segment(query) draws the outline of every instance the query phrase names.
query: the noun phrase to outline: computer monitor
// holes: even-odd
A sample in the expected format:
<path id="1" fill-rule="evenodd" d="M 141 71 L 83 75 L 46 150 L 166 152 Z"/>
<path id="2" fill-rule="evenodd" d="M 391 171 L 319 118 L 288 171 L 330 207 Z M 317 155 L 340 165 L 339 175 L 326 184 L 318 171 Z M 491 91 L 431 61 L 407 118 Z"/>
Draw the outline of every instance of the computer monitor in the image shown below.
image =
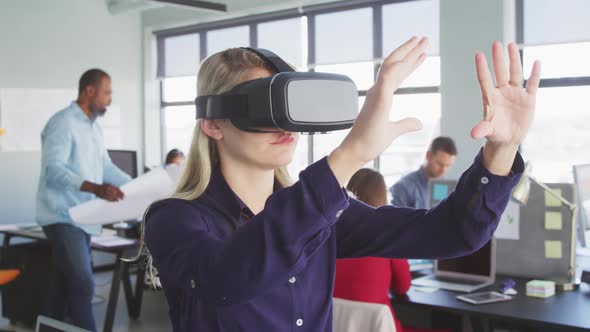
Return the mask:
<path id="1" fill-rule="evenodd" d="M 137 160 L 137 155 L 136 151 L 126 150 L 108 150 L 109 155 L 114 164 L 122 170 L 133 178 L 136 178 L 138 175 Z"/>
<path id="2" fill-rule="evenodd" d="M 90 331 L 68 324 L 40 315 L 37 320 L 36 328 L 35 332 L 90 332 Z"/>
<path id="3" fill-rule="evenodd" d="M 586 241 L 586 237 L 585 235 L 590 228 L 590 164 L 586 164 L 582 165 L 577 165 L 573 166 L 574 179 L 575 183 L 574 184 L 577 198 L 578 234 L 580 242 L 583 247 L 588 247 L 589 245 Z"/>
<path id="4" fill-rule="evenodd" d="M 495 241 L 493 238 L 479 250 L 467 256 L 447 259 L 436 260 L 435 274 L 443 276 L 451 276 L 468 277 L 474 280 L 486 280 L 493 279 L 495 275 Z"/>

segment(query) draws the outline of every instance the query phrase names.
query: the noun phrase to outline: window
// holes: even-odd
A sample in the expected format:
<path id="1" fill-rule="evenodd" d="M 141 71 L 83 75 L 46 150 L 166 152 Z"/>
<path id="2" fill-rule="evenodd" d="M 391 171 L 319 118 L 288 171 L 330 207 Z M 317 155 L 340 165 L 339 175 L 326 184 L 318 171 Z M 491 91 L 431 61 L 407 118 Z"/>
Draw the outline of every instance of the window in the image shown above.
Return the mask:
<path id="1" fill-rule="evenodd" d="M 331 64 L 366 61 L 373 59 L 372 18 L 372 12 L 371 8 L 364 8 L 360 9 L 319 15 L 316 18 L 316 64 Z"/>
<path id="2" fill-rule="evenodd" d="M 543 182 L 573 182 L 572 165 L 590 162 L 590 156 L 588 152 L 590 148 L 590 108 L 588 104 L 588 97 L 590 93 L 590 85 L 586 86 L 543 88 L 539 89 L 537 96 L 537 106 L 533 125 L 527 138 L 522 147 L 522 151 L 526 160 L 530 160 L 533 166 L 532 173 Z"/>
<path id="3" fill-rule="evenodd" d="M 196 97 L 196 76 L 187 76 L 185 77 L 179 77 L 167 78 L 163 79 L 162 84 L 162 100 L 167 103 L 172 102 L 194 101 Z"/>
<path id="4" fill-rule="evenodd" d="M 160 76 L 171 77 L 191 75 L 196 75 L 196 70 L 199 63 L 199 34 L 188 34 L 190 35 L 175 36 L 164 39 L 164 75 L 160 72 Z"/>
<path id="5" fill-rule="evenodd" d="M 368 89 L 374 84 L 375 74 L 383 58 L 412 35 L 428 35 L 430 40 L 429 56 L 423 65 L 405 82 L 394 98 L 392 114 L 394 118 L 417 115 L 422 121 L 425 128 L 420 132 L 401 137 L 374 162 L 367 163 L 366 167 L 378 166 L 390 185 L 402 175 L 415 169 L 422 161 L 430 140 L 439 131 L 440 111 L 440 94 L 439 20 L 439 0 L 420 0 L 381 5 L 376 3 L 342 7 L 337 4 L 333 9 L 327 10 L 321 6 L 303 6 L 304 15 L 282 16 L 276 20 L 269 20 L 269 16 L 247 18 L 229 23 L 227 27 L 208 30 L 205 25 L 181 36 L 167 37 L 164 32 L 159 40 L 164 45 L 165 65 L 166 69 L 161 81 L 163 122 L 163 153 L 174 147 L 188 151 L 195 122 L 194 100 L 196 95 L 196 72 L 200 53 L 209 55 L 227 48 L 252 45 L 273 51 L 300 70 L 309 70 L 347 75 L 355 82 L 359 91 L 359 110 L 363 103 Z M 288 168 L 293 179 L 311 162 L 316 161 L 327 155 L 340 144 L 349 131 L 344 130 L 325 134 L 301 135 L 292 162 Z M 199 49 L 199 38 L 206 37 L 205 50 Z M 315 31 L 313 38 L 308 38 L 308 31 Z"/>
<path id="6" fill-rule="evenodd" d="M 188 154 L 192 140 L 194 128 L 196 123 L 195 108 L 192 104 L 187 106 L 179 106 L 165 107 L 163 111 L 164 113 L 164 128 L 165 138 L 164 154 L 174 148 L 178 148 L 186 154 Z"/>
<path id="7" fill-rule="evenodd" d="M 229 48 L 236 47 L 247 47 L 250 45 L 249 34 L 249 30 L 248 26 L 240 26 L 231 28 L 215 30 L 207 32 L 207 54 L 210 55 Z"/>
<path id="8" fill-rule="evenodd" d="M 529 45 L 584 41 L 590 40 L 590 30 L 588 24 L 588 13 L 590 13 L 590 3 L 586 0 L 562 0 L 558 1 L 550 0 L 524 0 L 523 22 L 524 30 L 524 43 Z"/>
<path id="9" fill-rule="evenodd" d="M 423 163 L 427 149 L 432 139 L 439 135 L 440 129 L 441 101 L 440 93 L 429 93 L 425 94 L 403 94 L 394 96 L 390 120 L 394 121 L 409 117 L 416 117 L 421 120 L 423 126 L 422 130 L 406 134 L 398 138 L 394 142 L 380 157 L 380 169 L 385 178 L 388 188 L 410 171 L 416 170 Z"/>
<path id="10" fill-rule="evenodd" d="M 429 55 L 437 55 L 439 52 L 439 0 L 430 0 L 428 1 L 415 1 L 396 3 L 383 6 L 382 22 L 383 26 L 382 44 L 383 46 L 383 56 L 384 58 L 400 45 L 409 39 L 412 35 L 421 36 L 428 36 L 430 45 L 427 51 Z"/>
<path id="11" fill-rule="evenodd" d="M 525 47 L 523 54 L 523 71 L 528 79 L 535 59 L 539 59 L 542 63 L 542 70 L 541 72 L 542 78 L 552 78 L 579 77 L 590 76 L 590 42 L 585 42 L 581 43 L 557 44 Z"/>
<path id="12" fill-rule="evenodd" d="M 590 9 L 590 3 L 582 0 L 568 0 L 557 2 L 545 0 L 524 0 L 523 15 L 517 24 L 522 31 L 524 45 L 522 50 L 524 78 L 529 77 L 535 58 L 542 61 L 541 86 L 538 92 L 535 119 L 528 135 L 521 148 L 524 158 L 532 163 L 532 174 L 543 182 L 573 182 L 572 164 L 590 163 L 590 156 L 587 152 L 590 141 L 590 110 L 587 102 L 590 91 L 590 67 L 587 62 L 590 57 L 590 31 L 588 27 L 587 13 Z M 547 25 L 548 20 L 553 23 Z"/>
<path id="13" fill-rule="evenodd" d="M 271 50 L 283 59 L 292 65 L 299 68 L 307 65 L 307 22 L 304 16 L 299 18 L 262 23 L 258 25 L 258 47 Z"/>

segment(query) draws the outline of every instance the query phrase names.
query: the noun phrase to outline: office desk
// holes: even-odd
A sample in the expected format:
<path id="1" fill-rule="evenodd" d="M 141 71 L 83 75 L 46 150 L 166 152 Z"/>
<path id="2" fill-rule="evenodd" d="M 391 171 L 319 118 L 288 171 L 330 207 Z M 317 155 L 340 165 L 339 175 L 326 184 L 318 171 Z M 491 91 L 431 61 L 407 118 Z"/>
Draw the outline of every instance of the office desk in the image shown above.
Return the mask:
<path id="1" fill-rule="evenodd" d="M 515 289 L 519 292 L 509 301 L 478 305 L 474 305 L 457 300 L 456 296 L 463 293 L 443 290 L 439 290 L 433 293 L 424 293 L 411 289 L 405 297 L 393 298 L 392 304 L 403 304 L 441 311 L 464 314 L 477 318 L 487 318 L 493 321 L 511 322 L 532 327 L 542 327 L 542 331 L 578 331 L 590 329 L 590 287 L 586 284 L 581 284 L 579 291 L 557 292 L 555 296 L 545 299 L 527 297 L 525 283 L 531 279 L 511 278 L 517 282 Z M 498 290 L 499 286 L 495 285 L 475 291 Z M 497 280 L 501 281 L 507 277 L 498 275 Z"/>
<path id="2" fill-rule="evenodd" d="M 143 294 L 143 282 L 145 274 L 145 269 L 137 269 L 137 277 L 134 291 L 132 287 L 129 268 L 130 264 L 120 259 L 134 254 L 137 247 L 137 240 L 133 243 L 129 244 L 105 247 L 93 242 L 91 244 L 92 250 L 116 254 L 116 258 L 108 301 L 106 315 L 103 330 L 105 332 L 111 332 L 113 326 L 120 286 L 122 283 L 125 296 L 129 317 L 135 320 L 139 318 Z M 3 249 L 9 247 L 11 238 L 18 237 L 32 239 L 40 241 L 47 241 L 45 234 L 41 231 L 21 229 L 17 230 L 1 231 L 4 235 Z M 129 253 L 125 256 L 128 251 Z"/>

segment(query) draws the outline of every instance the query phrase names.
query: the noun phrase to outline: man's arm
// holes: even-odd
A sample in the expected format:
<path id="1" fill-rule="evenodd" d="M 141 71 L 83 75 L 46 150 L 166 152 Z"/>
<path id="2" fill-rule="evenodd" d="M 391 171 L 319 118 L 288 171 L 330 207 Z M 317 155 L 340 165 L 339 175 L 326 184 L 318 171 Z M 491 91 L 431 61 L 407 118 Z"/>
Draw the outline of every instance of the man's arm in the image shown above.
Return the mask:
<path id="1" fill-rule="evenodd" d="M 104 149 L 103 154 L 103 178 L 105 183 L 109 183 L 119 187 L 131 180 L 131 178 L 128 174 L 123 171 L 113 163 L 106 149 Z"/>

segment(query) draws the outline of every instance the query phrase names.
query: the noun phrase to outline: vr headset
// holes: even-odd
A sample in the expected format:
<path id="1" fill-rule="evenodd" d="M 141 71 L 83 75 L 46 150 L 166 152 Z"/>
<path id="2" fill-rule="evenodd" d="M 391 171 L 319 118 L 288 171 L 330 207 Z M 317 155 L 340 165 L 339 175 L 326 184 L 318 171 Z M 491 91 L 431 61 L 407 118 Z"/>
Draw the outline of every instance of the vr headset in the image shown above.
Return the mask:
<path id="1" fill-rule="evenodd" d="M 243 48 L 256 54 L 269 64 L 276 74 L 269 77 L 243 82 L 227 92 L 219 95 L 200 96 L 196 98 L 197 119 L 230 119 L 233 125 L 244 131 L 261 133 L 266 132 L 286 131 L 308 133 L 326 132 L 351 128 L 358 114 L 358 91 L 352 80 L 346 76 L 336 74 L 309 72 L 296 72 L 276 54 L 264 49 Z M 277 129 L 272 131 L 266 128 Z"/>

